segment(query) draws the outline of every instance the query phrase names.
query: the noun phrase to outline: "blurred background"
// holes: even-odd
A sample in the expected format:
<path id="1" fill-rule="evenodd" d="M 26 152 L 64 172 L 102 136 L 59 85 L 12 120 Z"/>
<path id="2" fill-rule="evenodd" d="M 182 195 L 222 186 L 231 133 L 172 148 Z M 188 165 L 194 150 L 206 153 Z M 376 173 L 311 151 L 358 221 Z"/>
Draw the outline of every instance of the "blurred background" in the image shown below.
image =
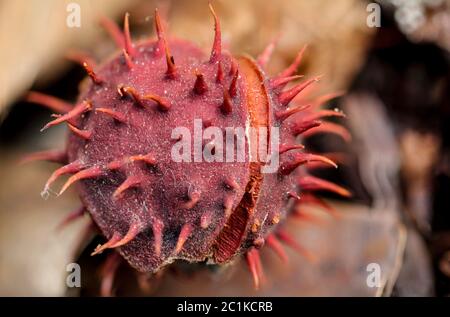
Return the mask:
<path id="1" fill-rule="evenodd" d="M 247 53 L 256 57 L 273 38 L 278 38 L 276 49 L 268 67 L 268 74 L 275 74 L 291 62 L 303 45 L 309 45 L 299 73 L 309 76 L 324 75 L 317 93 L 344 92 L 343 96 L 330 102 L 326 107 L 342 109 L 348 117 L 340 122 L 351 131 L 352 141 L 325 134 L 308 138 L 307 144 L 310 149 L 335 155 L 341 165 L 338 170 L 314 169 L 313 173 L 349 188 L 354 194 L 351 199 L 343 200 L 331 195 L 325 197 L 340 213 L 339 220 L 330 217 L 310 206 L 311 221 L 288 221 L 289 232 L 319 259 L 313 263 L 292 252 L 287 266 L 266 249 L 262 251 L 266 280 L 262 288 L 256 292 L 244 262 L 221 268 L 180 263 L 153 277 L 138 276 L 124 264 L 119 268 L 114 288 L 115 295 L 193 296 L 449 296 L 450 290 L 450 0 L 380 0 L 376 2 L 360 0 L 284 0 L 272 1 L 244 0 L 234 1 L 216 0 L 212 3 L 221 19 L 224 45 L 234 54 Z M 209 51 L 213 38 L 213 23 L 206 0 L 181 0 L 163 1 L 141 0 L 79 0 L 75 1 L 37 0 L 0 1 L 0 189 L 0 296 L 98 296 L 104 256 L 90 257 L 89 253 L 99 241 L 91 229 L 88 218 L 80 219 L 58 231 L 57 226 L 64 217 L 78 206 L 75 191 L 57 198 L 52 194 L 47 200 L 40 196 L 43 185 L 56 165 L 44 161 L 19 166 L 20 157 L 29 152 L 64 147 L 66 132 L 63 126 L 40 133 L 40 129 L 49 119 L 50 111 L 22 100 L 27 91 L 36 90 L 73 102 L 77 96 L 79 83 L 86 76 L 81 66 L 67 60 L 67 54 L 82 49 L 100 61 L 115 51 L 114 43 L 99 25 L 100 16 L 109 17 L 121 25 L 125 11 L 130 13 L 133 39 L 153 38 L 153 11 L 157 6 L 166 18 L 169 35 L 190 40 Z M 81 265 L 82 287 L 69 289 L 66 285 L 66 266 L 73 261 Z M 66 25 L 69 3 L 77 3 L 81 10 L 81 26 L 71 28 Z M 381 269 L 381 282 L 378 288 L 367 285 L 369 263 L 377 263 Z M 379 7 L 381 26 L 372 28 L 373 14 Z"/>

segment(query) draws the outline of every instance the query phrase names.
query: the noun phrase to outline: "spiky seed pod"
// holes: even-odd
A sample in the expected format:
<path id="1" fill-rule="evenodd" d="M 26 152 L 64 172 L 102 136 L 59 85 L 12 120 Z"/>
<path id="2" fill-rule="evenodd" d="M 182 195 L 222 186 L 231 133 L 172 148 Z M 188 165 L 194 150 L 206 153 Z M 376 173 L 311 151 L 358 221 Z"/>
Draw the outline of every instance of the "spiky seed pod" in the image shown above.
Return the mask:
<path id="1" fill-rule="evenodd" d="M 178 258 L 193 262 L 205 261 L 216 264 L 227 263 L 245 253 L 256 287 L 263 277 L 258 249 L 266 242 L 286 262 L 286 258 L 280 240 L 300 251 L 300 246 L 294 243 L 285 232 L 278 231 L 278 225 L 301 200 L 302 193 L 323 189 L 347 195 L 347 191 L 336 185 L 308 176 L 299 178 L 298 167 L 314 160 L 335 166 L 332 161 L 322 156 L 305 153 L 302 145 L 297 143 L 297 136 L 302 133 L 335 132 L 347 137 L 343 129 L 333 126 L 314 132 L 322 124 L 318 120 L 334 114 L 326 112 L 314 113 L 314 107 L 294 103 L 296 96 L 319 79 L 314 78 L 284 89 L 288 83 L 301 77 L 294 74 L 304 53 L 304 48 L 299 54 L 293 64 L 274 78 L 268 77 L 263 68 L 274 48 L 274 43 L 270 44 L 257 61 L 247 56 L 233 56 L 227 52 L 222 52 L 220 22 L 211 5 L 215 26 L 214 44 L 209 56 L 189 41 L 167 39 L 157 10 L 155 14 L 156 40 L 132 43 L 129 31 L 129 14 L 125 16 L 123 33 L 107 19 L 102 21 L 120 47 L 118 54 L 98 68 L 89 61 L 81 62 L 92 81 L 80 94 L 77 105 L 72 108 L 66 103 L 51 97 L 31 92 L 28 101 L 43 104 L 61 114 L 42 129 L 66 122 L 70 130 L 66 152 L 40 152 L 26 160 L 47 159 L 67 164 L 54 172 L 45 186 L 46 191 L 60 175 L 71 174 L 60 194 L 76 181 L 83 207 L 76 215 L 84 214 L 85 209 L 106 238 L 106 242 L 95 249 L 93 255 L 109 249 L 117 250 L 130 265 L 142 272 L 155 272 Z M 204 127 L 213 126 L 225 131 L 226 127 L 241 128 L 265 128 L 265 135 L 260 136 L 268 141 L 275 128 L 279 129 L 280 147 L 272 150 L 280 156 L 279 169 L 272 173 L 262 173 L 262 167 L 267 163 L 251 160 L 251 150 L 258 152 L 258 138 L 250 134 L 244 134 L 246 153 L 243 161 L 223 162 L 209 162 L 193 159 L 192 163 L 176 162 L 171 155 L 175 141 L 170 134 L 178 127 L 186 127 L 194 137 L 194 121 L 202 119 Z M 211 153 L 221 150 L 215 144 L 208 143 Z"/>

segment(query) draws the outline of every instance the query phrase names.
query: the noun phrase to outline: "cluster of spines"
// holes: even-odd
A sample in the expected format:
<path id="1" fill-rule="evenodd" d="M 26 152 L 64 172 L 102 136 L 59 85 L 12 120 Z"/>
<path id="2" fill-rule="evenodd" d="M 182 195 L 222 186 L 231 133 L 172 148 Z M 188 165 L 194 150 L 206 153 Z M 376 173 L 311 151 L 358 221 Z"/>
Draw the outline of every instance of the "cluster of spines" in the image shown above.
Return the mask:
<path id="1" fill-rule="evenodd" d="M 281 124 L 296 113 L 306 113 L 294 126 L 292 132 L 294 136 L 301 135 L 305 137 L 324 132 L 337 134 L 346 140 L 350 140 L 350 134 L 345 128 L 337 124 L 319 121 L 323 118 L 332 116 L 343 117 L 341 112 L 328 110 L 310 111 L 336 96 L 332 95 L 324 96 L 316 100 L 315 104 L 288 106 L 301 92 L 320 79 L 320 76 L 295 85 L 291 89 L 284 90 L 287 84 L 302 77 L 295 74 L 305 51 L 306 45 L 299 53 L 292 64 L 270 81 L 271 88 L 278 93 L 279 104 L 287 109 L 275 112 L 275 118 Z M 62 100 L 35 92 L 30 92 L 27 97 L 28 101 L 43 105 L 57 113 L 56 118 L 44 126 L 42 130 L 61 123 L 66 122 L 72 133 L 87 141 L 92 137 L 92 131 L 79 129 L 76 124 L 79 117 L 89 111 L 103 114 L 122 124 L 127 124 L 125 115 L 115 110 L 94 106 L 91 101 L 86 100 L 74 106 Z M 109 171 L 115 170 L 126 164 L 139 161 L 152 165 L 158 164 L 152 153 L 135 155 L 117 160 L 102 166 L 98 165 L 88 166 L 78 160 L 65 165 L 52 173 L 43 190 L 48 191 L 52 183 L 60 176 L 67 174 L 73 174 L 62 187 L 60 194 L 76 181 L 104 176 Z M 126 64 L 131 70 L 134 66 L 133 59 L 136 53 L 131 39 L 129 27 L 129 15 L 125 14 L 123 33 L 114 22 L 103 18 L 102 23 L 122 51 Z M 298 185 L 309 200 L 331 212 L 331 208 L 310 193 L 319 190 L 330 191 L 347 197 L 351 194 L 339 185 L 311 176 L 299 177 Z M 172 105 L 169 100 L 151 93 L 141 94 L 132 87 L 119 84 L 117 91 L 121 98 L 131 98 L 137 106 L 146 107 L 146 101 L 154 102 L 160 111 L 169 111 Z M 166 38 L 157 9 L 155 15 L 155 26 L 159 50 L 164 54 L 167 66 L 166 75 L 168 79 L 177 79 L 177 69 Z M 92 254 L 98 254 L 105 250 L 120 247 L 134 239 L 145 227 L 138 221 L 133 221 L 124 236 L 115 231 L 106 243 L 97 247 Z M 284 231 L 279 229 L 265 238 L 265 243 L 277 253 L 284 262 L 287 258 L 280 241 L 311 258 L 309 254 Z M 301 152 L 296 152 L 292 161 L 282 164 L 279 169 L 280 175 L 289 175 L 299 166 L 311 162 L 318 162 L 337 167 L 333 161 L 321 155 Z M 223 83 L 224 71 L 220 62 L 221 52 L 221 38 L 220 21 L 210 4 L 215 24 L 215 34 L 209 62 L 217 64 L 216 82 Z M 220 108 L 225 115 L 233 111 L 233 98 L 237 93 L 237 81 L 239 74 L 237 64 L 233 62 L 230 69 L 231 83 L 228 89 L 223 90 L 223 103 Z M 71 54 L 69 58 L 81 64 L 95 85 L 101 85 L 106 82 L 94 70 L 96 63 L 86 54 L 77 52 Z M 256 248 L 252 248 L 245 254 L 257 288 L 263 275 L 259 252 Z M 67 163 L 67 154 L 63 151 L 43 151 L 28 156 L 22 161 L 45 160 L 61 163 Z M 143 179 L 137 176 L 130 176 L 114 191 L 112 199 L 120 199 L 124 192 L 141 184 Z M 156 255 L 161 254 L 163 226 L 161 219 L 154 218 L 152 226 L 154 237 L 154 250 Z M 181 227 L 174 253 L 180 252 L 193 230 L 192 224 L 186 224 Z M 208 91 L 208 85 L 202 72 L 195 72 L 196 79 L 192 89 L 193 93 L 200 95 Z M 201 198 L 201 191 L 195 191 L 188 194 L 188 198 L 181 208 L 192 209 Z M 256 60 L 262 67 L 268 62 L 275 46 L 274 40 Z M 305 147 L 300 144 L 280 144 L 279 153 L 283 154 L 293 150 L 300 150 Z M 212 221 L 212 213 L 205 212 L 200 218 L 200 227 L 206 229 Z M 224 205 L 225 214 L 230 214 L 233 203 L 231 196 L 225 196 Z M 84 208 L 80 208 L 66 218 L 64 224 L 84 214 Z M 239 189 L 236 180 L 229 178 L 223 182 L 228 189 Z M 290 192 L 289 197 L 300 200 L 298 193 Z M 273 223 L 280 221 L 274 218 Z"/>
<path id="2" fill-rule="evenodd" d="M 330 100 L 340 95 L 332 94 L 320 97 L 310 104 L 297 104 L 289 107 L 293 100 L 303 91 L 320 80 L 321 76 L 296 84 L 292 88 L 285 90 L 286 85 L 303 77 L 295 74 L 305 52 L 306 46 L 304 46 L 291 65 L 275 77 L 270 80 L 270 84 L 273 90 L 279 93 L 277 95 L 280 106 L 287 108 L 275 112 L 275 118 L 280 125 L 287 119 L 298 113 L 304 114 L 295 123 L 291 131 L 294 136 L 301 135 L 306 138 L 319 133 L 328 133 L 337 134 L 347 141 L 351 139 L 350 133 L 343 127 L 337 124 L 320 121 L 328 117 L 344 117 L 343 112 L 332 110 L 316 110 Z M 315 256 L 300 244 L 281 228 L 277 227 L 274 232 L 269 234 L 264 238 L 256 238 L 254 245 L 245 255 L 248 267 L 252 274 L 255 288 L 258 288 L 264 279 L 264 275 L 260 257 L 260 247 L 265 244 L 277 254 L 283 262 L 287 262 L 288 258 L 282 244 L 283 243 L 290 247 L 311 261 L 316 261 Z M 325 202 L 312 193 L 316 191 L 328 191 L 348 198 L 352 194 L 344 188 L 331 182 L 312 176 L 308 175 L 299 177 L 297 184 L 301 191 L 303 196 L 294 191 L 287 193 L 288 197 L 296 200 L 296 207 L 292 212 L 295 217 L 305 221 L 315 221 L 314 217 L 310 216 L 297 206 L 305 204 L 312 204 L 321 208 L 336 218 L 337 212 Z M 289 162 L 281 164 L 278 171 L 282 175 L 290 175 L 297 167 L 312 162 L 337 167 L 336 163 L 325 156 L 296 151 Z M 261 67 L 265 66 L 274 50 L 276 41 L 272 41 L 257 59 Z M 295 150 L 304 150 L 304 145 L 296 143 L 289 144 L 281 143 L 278 151 L 280 155 Z M 276 214 L 272 220 L 275 225 L 280 219 Z"/>

